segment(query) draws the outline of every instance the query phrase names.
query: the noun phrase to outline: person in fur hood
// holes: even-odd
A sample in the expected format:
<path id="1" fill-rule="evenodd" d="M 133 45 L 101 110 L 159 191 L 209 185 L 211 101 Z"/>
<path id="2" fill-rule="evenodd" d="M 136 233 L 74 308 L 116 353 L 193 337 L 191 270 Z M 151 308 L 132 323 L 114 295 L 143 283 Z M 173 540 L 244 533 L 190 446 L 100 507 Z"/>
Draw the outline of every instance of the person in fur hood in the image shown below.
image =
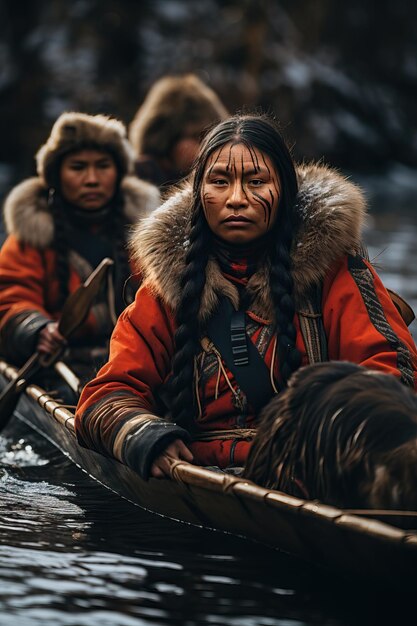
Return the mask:
<path id="1" fill-rule="evenodd" d="M 119 121 L 103 115 L 89 115 L 77 112 L 66 112 L 57 119 L 47 140 L 36 154 L 37 175 L 18 184 L 7 196 L 4 206 L 4 219 L 8 236 L 0 251 L 0 348 L 3 355 L 14 363 L 21 364 L 36 350 L 48 354 L 65 342 L 58 331 L 57 323 L 64 301 L 88 276 L 105 256 L 114 260 L 113 273 L 114 298 L 107 298 L 104 292 L 92 309 L 88 318 L 71 342 L 71 348 L 93 346 L 106 355 L 108 340 L 117 316 L 125 306 L 122 293 L 124 284 L 131 272 L 126 250 L 129 228 L 159 205 L 159 189 L 132 176 L 134 159 L 124 125 Z M 126 296 L 132 301 L 133 291 Z"/>
<path id="2" fill-rule="evenodd" d="M 361 254 L 361 231 L 366 206 L 360 189 L 331 168 L 316 164 L 296 166 L 274 122 L 265 115 L 237 115 L 212 128 L 204 140 L 190 181 L 142 223 L 132 240 L 133 255 L 144 277 L 134 303 L 122 312 L 112 336 L 109 361 L 82 391 L 74 424 L 80 444 L 126 463 L 144 478 L 169 476 L 178 461 L 192 461 L 203 466 L 244 466 L 254 436 L 258 412 L 285 387 L 293 372 L 317 358 L 311 320 L 320 319 L 327 353 L 320 358 L 349 361 L 395 376 L 413 390 L 417 380 L 417 353 L 413 339 L 372 265 Z M 319 293 L 319 312 L 311 312 L 311 300 Z"/>
<path id="3" fill-rule="evenodd" d="M 198 151 L 203 132 L 210 126 L 226 118 L 228 114 L 217 94 L 194 74 L 187 74 L 175 76 L 165 76 L 155 82 L 152 86 L 138 110 L 129 128 L 129 137 L 135 153 L 135 168 L 137 176 L 162 188 L 175 184 L 188 173 Z"/>

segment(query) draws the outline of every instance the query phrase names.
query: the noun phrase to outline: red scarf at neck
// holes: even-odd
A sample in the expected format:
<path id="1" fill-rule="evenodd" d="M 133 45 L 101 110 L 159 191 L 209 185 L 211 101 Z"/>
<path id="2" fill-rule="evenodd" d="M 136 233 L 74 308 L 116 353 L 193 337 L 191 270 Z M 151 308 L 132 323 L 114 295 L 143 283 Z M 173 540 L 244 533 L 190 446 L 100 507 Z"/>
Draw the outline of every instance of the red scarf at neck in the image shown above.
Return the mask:
<path id="1" fill-rule="evenodd" d="M 246 286 L 249 279 L 255 272 L 260 261 L 263 257 L 265 252 L 265 242 L 264 238 L 251 243 L 246 246 L 231 245 L 221 240 L 216 238 L 214 248 L 215 256 L 225 277 L 235 283 Z"/>

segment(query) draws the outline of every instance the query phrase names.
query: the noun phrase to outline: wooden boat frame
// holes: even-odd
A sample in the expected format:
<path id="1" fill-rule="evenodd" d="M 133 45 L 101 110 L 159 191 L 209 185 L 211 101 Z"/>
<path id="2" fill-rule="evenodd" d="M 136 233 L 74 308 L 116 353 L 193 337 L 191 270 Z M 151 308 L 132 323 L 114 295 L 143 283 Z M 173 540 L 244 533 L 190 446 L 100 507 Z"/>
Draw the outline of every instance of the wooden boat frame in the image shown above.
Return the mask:
<path id="1" fill-rule="evenodd" d="M 262 488 L 245 479 L 179 461 L 173 468 L 171 480 L 143 480 L 131 469 L 115 460 L 81 447 L 76 440 L 74 426 L 74 414 L 51 398 L 43 389 L 35 385 L 30 385 L 20 399 L 14 416 L 42 435 L 93 478 L 122 497 L 143 508 L 178 521 L 226 532 L 255 540 L 316 564 L 351 575 L 404 587 L 417 580 L 417 512 L 397 511 L 355 511 L 343 510 L 314 501 L 302 500 L 277 491 Z M 16 376 L 16 368 L 0 360 L 0 374 L 8 381 Z"/>

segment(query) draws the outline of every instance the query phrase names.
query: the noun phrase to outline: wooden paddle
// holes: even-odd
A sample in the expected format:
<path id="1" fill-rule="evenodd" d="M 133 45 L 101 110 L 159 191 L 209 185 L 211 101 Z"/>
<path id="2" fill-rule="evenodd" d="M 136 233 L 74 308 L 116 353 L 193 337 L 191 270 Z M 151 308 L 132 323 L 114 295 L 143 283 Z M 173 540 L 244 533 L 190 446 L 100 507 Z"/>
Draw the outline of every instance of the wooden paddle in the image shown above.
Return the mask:
<path id="1" fill-rule="evenodd" d="M 81 326 L 88 314 L 93 301 L 99 291 L 103 281 L 107 274 L 109 267 L 113 265 L 113 261 L 109 258 L 104 258 L 83 284 L 78 287 L 66 300 L 58 324 L 58 330 L 67 340 L 76 329 Z M 65 349 L 64 346 L 48 356 L 36 351 L 26 362 L 17 373 L 16 378 L 9 382 L 0 394 L 0 431 L 4 428 L 13 414 L 21 394 L 30 383 L 37 372 L 54 364 Z"/>

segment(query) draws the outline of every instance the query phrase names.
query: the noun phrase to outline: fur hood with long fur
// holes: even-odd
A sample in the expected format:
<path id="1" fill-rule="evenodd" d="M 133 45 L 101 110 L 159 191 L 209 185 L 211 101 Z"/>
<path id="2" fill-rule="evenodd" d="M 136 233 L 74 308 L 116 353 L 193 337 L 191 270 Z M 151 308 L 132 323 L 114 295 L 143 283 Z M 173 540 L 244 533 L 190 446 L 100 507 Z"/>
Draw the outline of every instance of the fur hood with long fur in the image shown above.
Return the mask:
<path id="1" fill-rule="evenodd" d="M 292 253 L 295 294 L 297 300 L 305 295 L 312 286 L 322 281 L 332 264 L 343 255 L 358 253 L 361 248 L 361 233 L 366 211 L 364 196 L 358 187 L 334 170 L 321 165 L 312 164 L 299 166 L 297 172 L 299 187 L 297 204 L 301 223 Z M 192 191 L 190 185 L 173 195 L 137 228 L 131 243 L 134 257 L 143 273 L 144 279 L 156 295 L 175 311 L 178 305 L 181 292 L 180 285 L 180 276 L 184 266 L 190 228 L 190 210 L 192 199 Z M 210 257 L 206 271 L 206 282 L 200 309 L 200 320 L 205 321 L 216 307 L 220 293 L 229 296 L 234 303 L 238 304 L 238 293 L 236 287 L 223 276 L 215 259 Z M 248 288 L 252 295 L 252 311 L 261 317 L 269 319 L 273 317 L 272 302 L 270 297 L 268 268 L 264 266 L 249 279 Z"/>
<path id="2" fill-rule="evenodd" d="M 42 178 L 38 177 L 32 177 L 24 181 L 13 188 L 6 198 L 4 205 L 4 220 L 7 233 L 15 235 L 20 242 L 39 249 L 44 249 L 51 245 L 54 237 L 54 223 L 52 213 L 47 201 L 47 188 Z M 152 185 L 133 176 L 127 176 L 122 179 L 121 189 L 124 200 L 124 212 L 128 222 L 133 224 L 142 218 L 148 216 L 160 203 L 160 195 L 158 189 Z"/>
<path id="3" fill-rule="evenodd" d="M 54 186 L 58 177 L 59 163 L 65 154 L 87 148 L 93 148 L 107 152 L 113 155 L 120 173 L 121 177 L 133 173 L 134 156 L 132 148 L 127 138 L 126 126 L 120 121 L 105 115 L 90 115 L 78 112 L 65 112 L 60 115 L 54 124 L 47 140 L 40 148 L 36 154 L 37 174 L 44 179 L 49 186 Z"/>
<path id="4" fill-rule="evenodd" d="M 129 128 L 129 138 L 137 157 L 144 155 L 150 155 L 154 157 L 167 157 L 173 146 L 180 136 L 185 136 L 186 130 L 199 133 L 208 126 L 226 118 L 228 114 L 226 109 L 215 92 L 194 74 L 187 74 L 175 76 L 165 76 L 154 83 L 136 114 Z"/>

